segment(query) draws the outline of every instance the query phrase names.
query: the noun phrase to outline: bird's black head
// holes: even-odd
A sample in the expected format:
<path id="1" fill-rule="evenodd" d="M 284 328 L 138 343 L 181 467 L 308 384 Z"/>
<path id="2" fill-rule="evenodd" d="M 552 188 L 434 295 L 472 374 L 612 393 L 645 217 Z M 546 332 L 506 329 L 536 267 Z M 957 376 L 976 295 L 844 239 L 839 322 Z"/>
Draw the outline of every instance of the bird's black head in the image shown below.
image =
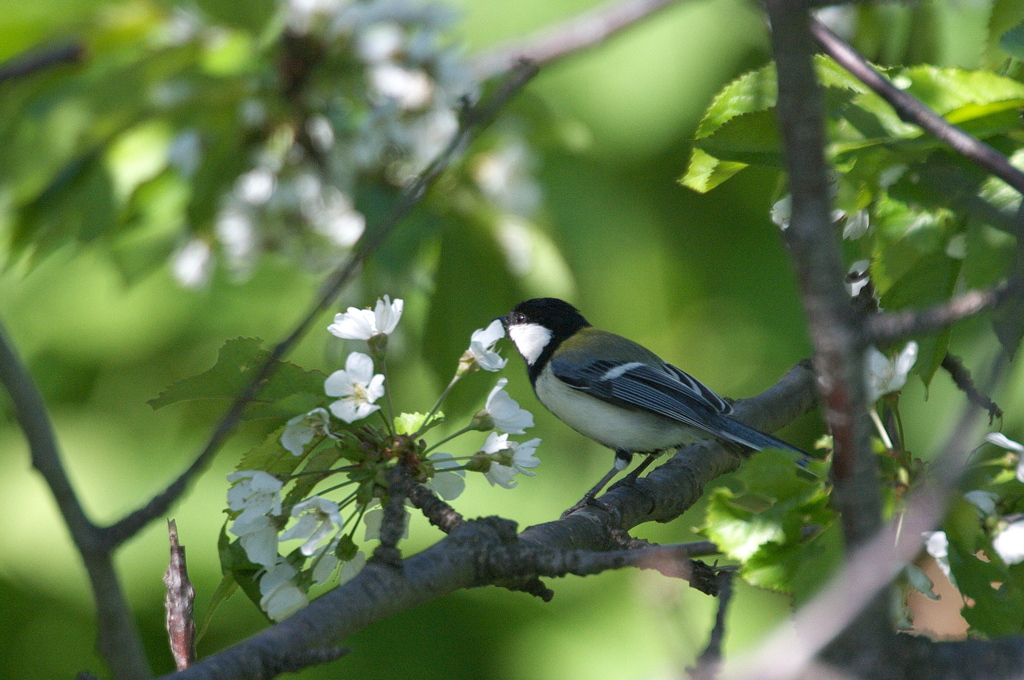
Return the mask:
<path id="1" fill-rule="evenodd" d="M 555 298 L 536 298 L 519 303 L 503 320 L 508 335 L 526 362 L 532 379 L 541 371 L 561 342 L 581 329 L 590 325 L 577 309 L 565 301 Z"/>
<path id="2" fill-rule="evenodd" d="M 527 324 L 536 324 L 550 330 L 555 337 L 566 337 L 570 336 L 581 328 L 591 326 L 574 306 L 560 299 L 554 298 L 536 298 L 519 303 L 504 319 L 506 329 L 516 325 Z"/>

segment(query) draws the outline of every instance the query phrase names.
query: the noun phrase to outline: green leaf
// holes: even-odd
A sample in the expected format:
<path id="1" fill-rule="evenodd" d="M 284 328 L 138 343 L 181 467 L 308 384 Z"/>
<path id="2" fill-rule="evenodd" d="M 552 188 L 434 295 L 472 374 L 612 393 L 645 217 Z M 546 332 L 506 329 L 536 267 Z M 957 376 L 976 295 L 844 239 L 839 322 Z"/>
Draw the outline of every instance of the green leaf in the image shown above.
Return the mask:
<path id="1" fill-rule="evenodd" d="M 1012 236 L 985 224 L 980 224 L 972 221 L 967 230 L 967 256 L 964 261 L 964 280 L 969 288 L 978 289 L 989 288 L 1007 277 L 1014 262 L 1015 240 Z"/>
<path id="2" fill-rule="evenodd" d="M 741 573 L 748 582 L 759 586 L 808 596 L 826 580 L 842 559 L 839 534 L 826 531 L 806 542 L 802 536 L 803 527 L 816 524 L 826 528 L 834 524 L 835 514 L 828 506 L 828 497 L 821 479 L 807 480 L 795 474 L 795 463 L 790 455 L 779 451 L 763 451 L 755 455 L 736 472 L 725 479 L 728 486 L 720 486 L 710 491 L 703 532 L 728 555 L 743 562 Z"/>
<path id="3" fill-rule="evenodd" d="M 343 535 L 339 541 L 336 549 L 335 554 L 341 561 L 346 562 L 352 560 L 358 551 L 358 548 L 351 537 L 348 535 Z"/>
<path id="4" fill-rule="evenodd" d="M 276 476 L 284 476 L 292 474 L 302 462 L 302 458 L 297 457 L 285 449 L 280 443 L 280 438 L 286 426 L 281 426 L 269 434 L 262 443 L 252 448 L 244 454 L 236 467 L 237 471 L 250 470 L 260 470 Z"/>
<path id="5" fill-rule="evenodd" d="M 402 413 L 394 419 L 396 433 L 400 435 L 411 435 L 417 432 L 422 426 L 428 414 L 416 413 Z M 438 411 L 433 416 L 428 427 L 424 431 L 424 432 L 440 424 L 444 421 L 444 412 Z"/>
<path id="6" fill-rule="evenodd" d="M 995 69 L 1005 64 L 1005 56 L 996 49 L 997 44 L 1002 48 L 1001 41 L 1004 36 L 1024 20 L 1024 5 L 1018 0 L 995 0 L 992 5 L 988 23 L 988 31 L 986 55 L 986 66 Z"/>
<path id="7" fill-rule="evenodd" d="M 286 510 L 295 504 L 305 499 L 317 484 L 331 474 L 327 472 L 343 455 L 344 450 L 334 442 L 330 442 L 328 446 L 321 447 L 309 454 L 301 471 L 305 473 L 312 473 L 324 471 L 324 474 L 304 474 L 296 479 L 295 485 L 285 496 L 283 504 Z"/>
<path id="8" fill-rule="evenodd" d="M 195 643 L 198 644 L 202 639 L 207 631 L 209 626 L 216 611 L 220 604 L 230 598 L 239 587 L 237 582 L 229 572 L 223 576 L 215 591 L 200 623 L 195 638 Z"/>
<path id="9" fill-rule="evenodd" d="M 748 166 L 746 164 L 719 160 L 699 148 L 694 147 L 686 174 L 679 180 L 683 185 L 700 193 L 706 193 Z"/>
<path id="10" fill-rule="evenodd" d="M 774 62 L 762 68 L 740 76 L 725 86 L 713 99 L 698 127 L 695 138 L 700 139 L 709 136 L 734 117 L 757 111 L 763 111 L 775 106 L 777 98 L 777 83 Z"/>
<path id="11" fill-rule="evenodd" d="M 218 540 L 218 552 L 220 559 L 222 574 L 233 579 L 251 601 L 259 608 L 259 604 L 262 597 L 256 575 L 263 568 L 249 561 L 243 548 L 237 540 L 232 541 L 227 534 L 227 523 L 225 523 L 221 530 Z"/>
<path id="12" fill-rule="evenodd" d="M 1002 35 L 999 41 L 999 47 L 1015 58 L 1020 59 L 1024 59 L 1024 23 L 1020 23 Z"/>
<path id="13" fill-rule="evenodd" d="M 204 373 L 176 382 L 165 390 L 157 397 L 147 402 L 155 409 L 183 401 L 214 398 L 233 399 L 247 386 L 270 353 L 260 347 L 261 341 L 255 338 L 239 338 L 226 342 L 219 352 L 216 364 Z M 323 399 L 323 383 L 326 377 L 318 371 L 307 371 L 289 362 L 279 362 L 277 369 L 265 384 L 257 396 L 246 409 L 245 418 L 270 417 L 280 415 L 266 408 L 298 395 L 300 403 L 315 406 Z M 302 412 L 301 407 L 287 412 L 291 414 Z"/>
<path id="14" fill-rule="evenodd" d="M 904 90 L 919 99 L 939 114 L 944 116 L 969 104 L 982 105 L 1024 99 L 1024 83 L 983 70 L 968 70 L 952 68 L 942 68 L 925 64 L 906 69 L 900 74 L 911 82 Z"/>
<path id="15" fill-rule="evenodd" d="M 919 259 L 916 264 L 882 295 L 881 304 L 883 308 L 893 310 L 912 308 L 924 308 L 946 300 L 952 294 L 963 262 L 949 257 L 942 253 L 934 253 Z M 927 387 L 946 353 L 951 335 L 951 328 L 937 335 L 923 335 L 915 338 L 919 345 L 918 357 L 913 370 L 920 376 Z"/>
<path id="16" fill-rule="evenodd" d="M 11 242 L 12 248 L 16 251 L 31 247 L 35 249 L 34 256 L 39 257 L 71 241 L 89 242 L 101 236 L 112 236 L 117 217 L 113 192 L 113 183 L 98 151 L 70 162 L 51 184 L 34 200 L 24 207 L 13 231 Z"/>
<path id="17" fill-rule="evenodd" d="M 775 167 L 781 167 L 782 163 L 778 124 L 774 109 L 743 114 L 734 117 L 720 127 L 711 135 L 695 140 L 695 147 L 704 151 L 711 156 L 726 161 Z"/>

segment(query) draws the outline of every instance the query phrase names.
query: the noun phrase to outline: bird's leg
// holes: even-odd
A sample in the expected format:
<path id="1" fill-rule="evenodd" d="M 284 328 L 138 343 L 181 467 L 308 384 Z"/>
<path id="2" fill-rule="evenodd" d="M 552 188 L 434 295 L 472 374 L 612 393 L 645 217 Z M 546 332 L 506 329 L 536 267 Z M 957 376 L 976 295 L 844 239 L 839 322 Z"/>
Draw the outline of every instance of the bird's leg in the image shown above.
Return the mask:
<path id="1" fill-rule="evenodd" d="M 644 460 L 632 471 L 625 477 L 613 486 L 612 488 L 622 485 L 625 486 L 632 486 L 643 472 L 653 463 L 658 454 L 648 454 Z"/>
<path id="2" fill-rule="evenodd" d="M 582 497 L 580 501 L 573 506 L 561 514 L 562 519 L 583 507 L 590 504 L 594 504 L 605 509 L 604 504 L 599 501 L 595 500 L 596 495 L 603 489 L 614 476 L 626 468 L 630 463 L 632 459 L 632 453 L 622 450 L 616 450 L 615 455 L 615 461 L 612 469 L 593 487 Z"/>

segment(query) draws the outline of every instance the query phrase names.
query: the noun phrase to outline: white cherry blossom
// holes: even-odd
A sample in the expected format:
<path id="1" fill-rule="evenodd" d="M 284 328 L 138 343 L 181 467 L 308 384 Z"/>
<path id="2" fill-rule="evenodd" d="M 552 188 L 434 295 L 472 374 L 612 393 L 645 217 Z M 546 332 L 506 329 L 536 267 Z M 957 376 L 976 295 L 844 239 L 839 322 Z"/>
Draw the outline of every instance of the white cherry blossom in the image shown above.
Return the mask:
<path id="1" fill-rule="evenodd" d="M 286 427 L 280 438 L 280 442 L 284 448 L 296 456 L 301 456 L 305 446 L 311 442 L 317 434 L 328 435 L 329 414 L 324 408 L 315 408 L 309 412 L 295 417 L 287 421 Z"/>
<path id="2" fill-rule="evenodd" d="M 868 403 L 873 403 L 882 396 L 900 390 L 906 383 L 908 374 L 916 361 L 918 350 L 918 344 L 911 340 L 897 356 L 891 359 L 873 346 L 869 347 L 865 359 L 865 365 L 868 395 Z"/>
<path id="3" fill-rule="evenodd" d="M 351 423 L 366 417 L 381 408 L 373 403 L 384 395 L 384 375 L 374 373 L 373 359 L 364 353 L 353 352 L 347 357 L 345 370 L 334 371 L 325 381 L 325 391 L 327 395 L 342 398 L 328 405 L 332 414 L 346 422 Z"/>
<path id="4" fill-rule="evenodd" d="M 282 559 L 265 573 L 260 580 L 260 591 L 262 596 L 260 606 L 272 620 L 279 621 L 308 605 L 308 597 L 292 580 L 298 573 L 296 569 L 286 561 Z"/>
<path id="5" fill-rule="evenodd" d="M 228 481 L 237 482 L 228 492 L 228 506 L 232 511 L 242 511 L 229 529 L 231 533 L 239 537 L 239 541 L 251 562 L 269 567 L 277 562 L 278 530 L 276 524 L 270 520 L 270 515 L 280 515 L 282 511 L 279 493 L 283 484 L 273 476 L 263 471 L 238 471 L 227 476 Z"/>
<path id="6" fill-rule="evenodd" d="M 527 410 L 520 408 L 519 404 L 503 390 L 509 380 L 501 378 L 489 395 L 485 406 L 485 410 L 492 420 L 496 429 L 511 434 L 525 434 L 525 429 L 535 426 L 532 414 Z"/>
<path id="7" fill-rule="evenodd" d="M 331 500 L 317 496 L 313 496 L 295 505 L 292 510 L 292 517 L 298 518 L 298 522 L 279 536 L 281 541 L 296 539 L 307 539 L 300 548 L 303 555 L 312 556 L 320 547 L 321 542 L 333 533 L 339 532 L 344 523 L 340 515 L 339 505 Z"/>
<path id="8" fill-rule="evenodd" d="M 503 369 L 507 363 L 507 359 L 503 359 L 494 349 L 496 342 L 505 336 L 505 331 L 500 319 L 495 319 L 486 328 L 477 330 L 472 333 L 470 346 L 466 353 L 469 359 L 476 362 L 483 370 L 494 372 Z"/>
<path id="9" fill-rule="evenodd" d="M 386 295 L 378 300 L 374 309 L 358 309 L 350 306 L 345 313 L 340 313 L 335 316 L 334 323 L 328 327 L 328 331 L 339 338 L 357 340 L 367 340 L 376 335 L 389 335 L 394 331 L 401 317 L 404 307 L 404 302 L 401 298 L 391 301 L 390 296 Z"/>

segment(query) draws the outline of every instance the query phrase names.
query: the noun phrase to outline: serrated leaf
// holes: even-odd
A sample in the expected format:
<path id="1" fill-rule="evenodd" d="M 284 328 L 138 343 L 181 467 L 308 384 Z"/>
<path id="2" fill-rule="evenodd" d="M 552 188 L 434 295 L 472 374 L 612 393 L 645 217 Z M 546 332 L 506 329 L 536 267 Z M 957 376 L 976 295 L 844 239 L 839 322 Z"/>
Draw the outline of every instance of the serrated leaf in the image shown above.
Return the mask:
<path id="1" fill-rule="evenodd" d="M 775 106 L 777 99 L 777 83 L 774 62 L 762 68 L 739 76 L 724 87 L 713 99 L 698 127 L 695 138 L 702 139 L 712 134 L 734 117 L 757 111 L 763 111 Z"/>
<path id="2" fill-rule="evenodd" d="M 259 470 L 274 475 L 283 476 L 292 474 L 303 460 L 282 447 L 280 438 L 286 426 L 281 426 L 269 434 L 262 443 L 252 448 L 244 454 L 236 467 L 236 471 L 251 470 Z"/>
<path id="3" fill-rule="evenodd" d="M 949 257 L 942 253 L 933 253 L 921 258 L 882 295 L 881 304 L 884 309 L 896 310 L 912 308 L 922 309 L 948 299 L 954 289 L 963 262 Z M 924 335 L 915 338 L 919 346 L 918 357 L 913 369 L 921 378 L 927 388 L 946 353 L 951 335 L 951 328 L 937 335 Z"/>
<path id="4" fill-rule="evenodd" d="M 417 413 L 402 413 L 394 419 L 396 433 L 400 435 L 411 435 L 420 430 L 428 414 Z M 429 425 L 424 431 L 425 432 L 443 422 L 445 417 L 443 412 L 439 411 L 434 414 Z"/>
<path id="5" fill-rule="evenodd" d="M 802 527 L 813 524 L 828 527 L 834 523 L 835 514 L 828 506 L 828 498 L 822 481 L 804 479 L 794 473 L 795 464 L 791 457 L 780 451 L 764 451 L 755 455 L 728 479 L 740 486 L 738 492 L 724 485 L 710 492 L 703 532 L 728 555 L 744 562 L 740 573 L 752 584 L 786 592 L 799 592 L 808 595 L 827 579 L 842 558 L 835 535 L 818 536 L 808 542 L 802 539 Z M 815 575 L 801 572 L 807 562 L 819 567 Z M 794 586 L 793 577 L 800 575 L 798 587 Z"/>
<path id="6" fill-rule="evenodd" d="M 157 397 L 147 402 L 155 409 L 183 401 L 214 398 L 231 399 L 247 386 L 270 353 L 261 348 L 261 340 L 254 338 L 237 338 L 226 342 L 219 352 L 217 361 L 213 367 L 201 374 L 176 382 L 166 389 Z M 307 371 L 289 362 L 279 362 L 277 368 L 246 410 L 245 417 L 266 417 L 279 415 L 266 407 L 296 395 L 315 396 L 310 403 L 317 406 L 323 393 L 323 384 L 326 376 L 318 371 Z"/>
<path id="7" fill-rule="evenodd" d="M 748 166 L 744 163 L 739 163 L 719 160 L 699 148 L 693 147 L 690 162 L 685 175 L 679 180 L 683 185 L 700 193 L 706 193 Z"/>
<path id="8" fill-rule="evenodd" d="M 925 64 L 906 69 L 900 74 L 911 81 L 905 91 L 915 96 L 939 114 L 944 116 L 955 110 L 970 104 L 982 105 L 1015 100 L 1024 99 L 1024 84 L 1010 78 L 997 75 L 989 71 L 938 67 Z"/>
<path id="9" fill-rule="evenodd" d="M 294 487 L 286 494 L 283 505 L 287 508 L 305 499 L 315 486 L 327 476 L 327 471 L 343 456 L 343 448 L 331 441 L 329 445 L 319 448 L 308 455 L 301 471 L 305 473 L 297 478 Z M 326 474 L 305 474 L 324 471 Z"/>
<path id="10" fill-rule="evenodd" d="M 782 163 L 778 123 L 774 109 L 747 113 L 734 117 L 720 127 L 711 135 L 695 140 L 695 148 L 699 148 L 715 158 L 725 161 L 774 167 L 781 167 Z"/>

